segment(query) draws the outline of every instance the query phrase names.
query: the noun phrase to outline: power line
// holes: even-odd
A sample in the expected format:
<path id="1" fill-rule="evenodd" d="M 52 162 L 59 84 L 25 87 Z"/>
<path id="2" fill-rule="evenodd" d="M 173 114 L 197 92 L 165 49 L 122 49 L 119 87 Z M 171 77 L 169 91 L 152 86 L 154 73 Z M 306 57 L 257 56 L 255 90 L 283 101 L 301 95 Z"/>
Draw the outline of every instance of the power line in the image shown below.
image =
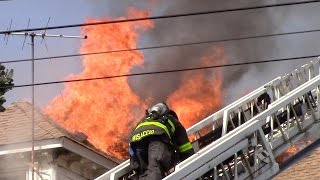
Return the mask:
<path id="1" fill-rule="evenodd" d="M 96 80 L 111 79 L 115 78 L 128 77 L 146 75 L 158 74 L 171 73 L 182 72 L 200 70 L 218 68 L 225 67 L 229 67 L 243 65 L 248 65 L 273 62 L 289 61 L 301 59 L 311 58 L 315 58 L 320 56 L 320 54 L 318 55 L 314 55 L 304 56 L 289 58 L 273 59 L 260 61 L 256 61 L 237 63 L 225 64 L 219 65 L 205 66 L 190 68 L 175 69 L 173 70 L 156 71 L 140 73 L 125 74 L 119 75 L 108 76 L 92 78 L 78 79 L 71 80 L 55 81 L 39 83 L 10 86 L 13 88 L 17 88 L 34 86 L 38 86 L 54 84 L 66 83 L 79 82 Z M 7 88 L 5 87 L 0 87 L 1 88 Z"/>
<path id="2" fill-rule="evenodd" d="M 192 16 L 201 15 L 211 14 L 229 12 L 238 11 L 249 10 L 267 8 L 273 7 L 288 6 L 296 5 L 313 3 L 320 2 L 320 0 L 312 0 L 310 1 L 305 1 L 295 2 L 283 3 L 268 5 L 255 6 L 251 7 L 240 8 L 228 9 L 211 11 L 199 12 L 194 13 L 178 14 L 172 15 L 156 16 L 150 17 L 138 18 L 126 19 L 109 21 L 105 21 L 90 23 L 73 24 L 67 25 L 56 26 L 46 27 L 21 29 L 2 31 L 0 31 L 0 34 L 9 34 L 15 32 L 35 31 L 46 30 L 56 29 L 69 28 L 87 26 L 99 25 L 106 24 L 111 24 L 129 22 L 139 21 L 148 20 L 164 19 L 180 17 Z"/>
<path id="3" fill-rule="evenodd" d="M 48 57 L 34 58 L 35 61 L 41 60 L 52 59 L 65 58 L 81 56 L 96 55 L 103 54 L 116 53 L 132 51 L 145 50 L 156 49 L 173 47 L 177 47 L 195 45 L 226 42 L 253 39 L 271 37 L 289 35 L 302 34 L 306 33 L 319 32 L 320 30 L 320 29 L 316 29 L 312 30 L 308 30 L 291 32 L 273 34 L 265 35 L 251 36 L 236 38 L 222 39 L 218 40 L 204 41 L 185 43 L 183 43 L 167 45 L 154 46 L 137 48 L 128 49 L 124 49 L 107 51 L 98 52 L 84 53 L 72 54 L 68 55 L 54 56 Z M 18 59 L 20 60 L 2 61 L 0 63 L 3 63 L 1 64 L 14 63 L 32 61 L 32 59 Z"/>

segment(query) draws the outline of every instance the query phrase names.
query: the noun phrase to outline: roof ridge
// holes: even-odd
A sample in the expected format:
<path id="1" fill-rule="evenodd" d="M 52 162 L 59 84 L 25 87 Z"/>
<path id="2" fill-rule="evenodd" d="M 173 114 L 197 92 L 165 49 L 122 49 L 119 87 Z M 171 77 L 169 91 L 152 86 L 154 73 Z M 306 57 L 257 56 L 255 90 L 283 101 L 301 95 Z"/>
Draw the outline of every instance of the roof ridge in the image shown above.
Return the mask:
<path id="1" fill-rule="evenodd" d="M 48 116 L 43 109 L 36 107 L 34 109 L 35 115 L 35 119 L 37 122 L 37 128 L 39 128 L 42 130 L 37 135 L 37 139 L 44 139 L 50 137 L 65 137 L 78 143 L 108 158 L 113 157 L 108 154 L 102 151 L 89 142 L 86 135 L 82 132 L 78 131 L 69 131 L 57 122 Z M 32 120 L 31 114 L 32 110 L 32 104 L 28 102 L 24 101 L 16 101 L 7 107 L 6 111 L 0 113 L 0 120 L 4 121 L 9 119 L 4 117 L 11 115 L 9 118 L 15 118 L 15 120 L 11 126 L 16 126 L 15 123 L 19 123 L 23 122 L 30 123 Z M 42 122 L 46 122 L 48 124 L 38 124 Z M 17 127 L 11 127 L 14 129 Z M 22 127 L 19 125 L 20 129 Z M 1 136 L 0 141 L 1 143 Z"/>
<path id="2" fill-rule="evenodd" d="M 35 114 L 36 112 L 37 114 L 38 115 L 44 117 L 39 119 L 49 123 L 52 127 L 57 129 L 58 130 L 67 137 L 75 139 L 73 135 L 64 128 L 62 127 L 49 117 L 40 109 L 36 107 L 34 109 Z M 17 101 L 13 103 L 6 109 L 12 109 L 15 107 L 19 108 L 30 120 L 31 118 L 24 107 L 21 106 L 25 105 L 27 109 L 28 108 L 31 108 L 32 110 L 32 104 L 26 101 Z M 40 125 L 39 128 L 43 129 Z M 50 134 L 50 132 L 46 133 L 49 134 Z"/>

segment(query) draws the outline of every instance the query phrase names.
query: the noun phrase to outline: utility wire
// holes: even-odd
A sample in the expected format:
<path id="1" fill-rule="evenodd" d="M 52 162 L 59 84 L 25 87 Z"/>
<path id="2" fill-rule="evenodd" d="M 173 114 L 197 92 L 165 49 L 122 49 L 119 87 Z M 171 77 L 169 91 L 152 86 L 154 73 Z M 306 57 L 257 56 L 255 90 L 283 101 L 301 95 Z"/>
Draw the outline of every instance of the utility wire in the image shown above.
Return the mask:
<path id="1" fill-rule="evenodd" d="M 108 51 L 94 52 L 86 53 L 82 53 L 66 55 L 57 56 L 45 57 L 30 59 L 22 59 L 6 61 L 0 61 L 1 64 L 14 63 L 32 61 L 32 60 L 36 61 L 50 59 L 66 58 L 73 57 L 81 56 L 96 55 L 103 54 L 116 53 L 133 51 L 144 50 L 156 49 L 174 47 L 188 46 L 195 45 L 200 45 L 204 44 L 217 43 L 235 41 L 245 40 L 252 39 L 262 38 L 280 36 L 289 35 L 302 34 L 306 33 L 319 32 L 320 30 L 320 29 L 316 29 L 312 30 L 308 30 L 291 32 L 272 34 L 267 35 L 249 36 L 237 38 L 234 38 L 205 41 L 182 43 L 167 45 L 154 46 L 137 48 L 127 49 L 114 50 Z"/>
<path id="2" fill-rule="evenodd" d="M 97 25 L 119 23 L 130 22 L 148 20 L 164 19 L 180 17 L 192 16 L 201 15 L 211 14 L 229 12 L 238 11 L 249 10 L 267 8 L 273 7 L 288 6 L 296 5 L 313 3 L 320 2 L 320 0 L 311 0 L 309 1 L 292 2 L 268 5 L 263 5 L 251 7 L 239 8 L 229 9 L 210 11 L 192 13 L 180 14 L 171 15 L 157 16 L 149 17 L 137 18 L 127 19 L 108 21 L 103 21 L 99 22 L 89 23 L 74 24 L 57 26 L 45 27 L 36 28 L 18 29 L 14 30 L 0 31 L 0 34 L 8 34 L 16 32 L 36 31 L 45 30 L 57 29 L 68 28 Z"/>
<path id="3" fill-rule="evenodd" d="M 185 68 L 170 70 L 157 71 L 138 73 L 127 74 L 108 76 L 92 78 L 77 79 L 71 80 L 54 81 L 48 82 L 29 84 L 10 86 L 13 88 L 17 88 L 33 86 L 38 86 L 54 84 L 66 83 L 79 82 L 96 80 L 111 79 L 115 78 L 128 77 L 146 75 L 158 74 L 171 73 L 182 72 L 200 70 L 218 68 L 225 67 L 229 67 L 243 65 L 249 65 L 256 64 L 273 62 L 290 61 L 301 59 L 311 58 L 315 58 L 320 56 L 320 54 L 318 55 L 314 55 L 304 56 L 289 58 L 274 59 L 259 61 L 244 62 L 238 63 L 225 64 L 219 65 L 205 66 L 190 68 Z M 0 87 L 1 88 L 6 88 L 6 86 L 2 87 Z"/>

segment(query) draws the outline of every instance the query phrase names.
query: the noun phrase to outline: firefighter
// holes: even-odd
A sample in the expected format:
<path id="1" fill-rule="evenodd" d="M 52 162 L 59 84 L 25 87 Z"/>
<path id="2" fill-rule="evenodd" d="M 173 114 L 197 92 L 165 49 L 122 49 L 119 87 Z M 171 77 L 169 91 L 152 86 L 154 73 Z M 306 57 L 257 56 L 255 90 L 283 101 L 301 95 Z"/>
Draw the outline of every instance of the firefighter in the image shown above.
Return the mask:
<path id="1" fill-rule="evenodd" d="M 257 105 L 262 109 L 260 110 L 265 110 L 267 109 L 269 104 L 271 103 L 271 99 L 268 93 L 266 92 L 262 94 L 257 98 Z"/>
<path id="2" fill-rule="evenodd" d="M 169 109 L 165 103 L 158 103 L 146 111 L 146 116 L 138 123 L 133 132 L 129 145 L 130 165 L 139 175 L 139 180 L 158 180 L 164 178 L 166 174 L 177 162 L 182 161 L 192 155 L 194 152 L 192 145 L 187 136 L 186 130 L 179 121 L 175 112 Z"/>

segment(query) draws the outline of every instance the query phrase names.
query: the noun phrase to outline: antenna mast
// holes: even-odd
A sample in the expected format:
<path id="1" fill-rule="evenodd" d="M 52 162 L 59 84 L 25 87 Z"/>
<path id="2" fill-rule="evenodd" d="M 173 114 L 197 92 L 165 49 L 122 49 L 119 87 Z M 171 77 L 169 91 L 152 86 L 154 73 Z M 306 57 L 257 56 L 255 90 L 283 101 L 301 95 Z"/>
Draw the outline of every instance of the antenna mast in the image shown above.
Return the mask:
<path id="1" fill-rule="evenodd" d="M 47 34 L 46 31 L 47 29 L 44 29 L 46 30 L 42 33 L 28 32 L 29 31 L 23 32 L 11 32 L 5 34 L 6 43 L 8 43 L 9 36 L 12 35 L 21 36 L 25 36 L 25 38 L 23 43 L 22 50 L 24 47 L 25 41 L 27 37 L 30 37 L 31 43 L 31 49 L 32 67 L 31 66 L 32 73 L 32 84 L 36 84 L 35 83 L 34 62 L 35 54 L 34 56 L 35 37 L 41 37 L 42 39 L 41 44 L 46 37 L 61 38 L 68 38 L 85 39 L 88 37 L 86 36 L 74 36 L 51 34 Z M 34 133 L 35 122 L 34 115 L 35 105 L 34 103 L 35 99 L 34 97 L 35 93 L 34 89 L 34 85 L 32 87 L 32 150 L 31 154 L 32 168 L 32 180 L 34 180 L 35 166 L 35 151 L 34 153 L 35 147 L 34 137 L 35 131 Z M 11 20 L 9 29 L 8 29 L 10 32 L 11 28 L 12 24 L 12 20 Z M 50 20 L 50 18 L 49 17 L 46 27 L 47 28 Z M 29 18 L 27 29 L 29 28 L 30 20 Z"/>

